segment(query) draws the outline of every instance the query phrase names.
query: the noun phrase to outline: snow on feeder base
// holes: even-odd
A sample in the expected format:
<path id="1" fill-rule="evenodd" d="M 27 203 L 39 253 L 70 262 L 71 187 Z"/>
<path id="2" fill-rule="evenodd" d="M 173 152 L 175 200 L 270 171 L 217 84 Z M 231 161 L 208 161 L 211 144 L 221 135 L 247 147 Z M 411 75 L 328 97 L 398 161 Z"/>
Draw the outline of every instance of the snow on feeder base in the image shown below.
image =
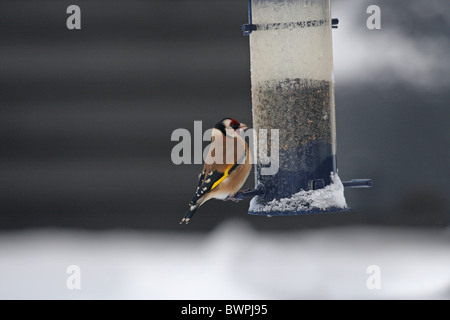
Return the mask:
<path id="1" fill-rule="evenodd" d="M 263 175 L 264 164 L 259 162 L 255 166 L 257 190 L 264 190 L 252 200 L 248 213 L 262 215 L 286 215 L 344 211 L 347 207 L 343 192 L 344 187 L 337 175 L 336 156 L 336 136 L 332 45 L 332 21 L 330 11 L 330 0 L 251 0 L 250 5 L 250 24 L 245 26 L 250 38 L 253 125 L 256 132 L 261 129 L 279 129 L 279 171 L 272 175 Z"/>
<path id="2" fill-rule="evenodd" d="M 257 215 L 293 215 L 300 214 L 327 213 L 345 211 L 347 207 L 346 201 L 344 195 L 344 187 L 337 174 L 331 174 L 332 183 L 321 189 L 307 191 L 303 190 L 286 198 L 279 199 L 275 198 L 270 201 L 261 201 L 261 198 L 257 197 L 253 198 L 250 204 L 249 213 Z"/>

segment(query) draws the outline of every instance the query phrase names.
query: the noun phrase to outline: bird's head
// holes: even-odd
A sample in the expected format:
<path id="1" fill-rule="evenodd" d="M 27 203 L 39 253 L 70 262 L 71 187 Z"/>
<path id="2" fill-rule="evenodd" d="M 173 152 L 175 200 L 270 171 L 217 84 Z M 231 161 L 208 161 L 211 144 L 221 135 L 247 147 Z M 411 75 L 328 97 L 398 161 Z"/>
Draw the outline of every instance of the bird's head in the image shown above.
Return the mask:
<path id="1" fill-rule="evenodd" d="M 239 135 L 243 132 L 248 129 L 247 125 L 241 123 L 235 119 L 231 118 L 224 118 L 215 125 L 215 128 L 219 130 L 225 135 L 235 134 L 239 134 Z"/>

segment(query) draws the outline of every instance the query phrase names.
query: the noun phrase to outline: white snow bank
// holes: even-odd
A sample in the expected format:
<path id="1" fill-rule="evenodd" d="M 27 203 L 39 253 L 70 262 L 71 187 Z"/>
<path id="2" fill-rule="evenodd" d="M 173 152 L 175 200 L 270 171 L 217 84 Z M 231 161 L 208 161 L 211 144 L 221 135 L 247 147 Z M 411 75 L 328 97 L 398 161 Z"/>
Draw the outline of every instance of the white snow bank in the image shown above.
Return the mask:
<path id="1" fill-rule="evenodd" d="M 328 299 L 382 299 L 450 298 L 450 256 L 449 243 L 450 235 L 433 231 L 373 228 L 346 228 L 299 232 L 257 232 L 240 221 L 229 221 L 208 235 L 196 234 L 113 232 L 65 232 L 54 230 L 47 230 L 0 235 L 0 299 L 305 299 L 309 298 Z M 81 290 L 70 290 L 65 286 L 68 276 L 66 272 L 68 265 L 78 265 L 81 270 Z M 368 290 L 367 283 L 369 276 L 367 268 L 372 265 L 380 266 L 381 290 Z"/>
<path id="2" fill-rule="evenodd" d="M 250 211 L 255 212 L 292 212 L 307 211 L 313 209 L 319 209 L 325 211 L 332 208 L 344 209 L 348 208 L 346 202 L 344 195 L 344 187 L 338 175 L 334 173 L 331 173 L 331 177 L 332 183 L 324 188 L 323 189 L 306 191 L 303 190 L 295 194 L 289 198 L 275 199 L 266 203 L 258 203 L 258 198 L 253 198 L 250 204 Z"/>

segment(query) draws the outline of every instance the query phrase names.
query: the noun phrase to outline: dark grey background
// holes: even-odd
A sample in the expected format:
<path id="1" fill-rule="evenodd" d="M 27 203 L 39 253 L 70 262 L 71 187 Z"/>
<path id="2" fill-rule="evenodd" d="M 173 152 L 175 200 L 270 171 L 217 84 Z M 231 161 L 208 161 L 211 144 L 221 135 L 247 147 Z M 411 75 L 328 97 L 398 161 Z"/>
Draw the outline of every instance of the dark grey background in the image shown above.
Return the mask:
<path id="1" fill-rule="evenodd" d="M 247 20 L 247 0 L 127 1 L 67 1 L 1 0 L 0 5 L 0 226 L 2 230 L 33 227 L 108 228 L 129 228 L 159 230 L 210 230 L 228 217 L 241 217 L 259 229 L 292 229 L 363 223 L 444 227 L 450 224 L 448 103 L 450 96 L 448 80 L 449 62 L 448 49 L 439 62 L 443 68 L 423 70 L 433 75 L 430 86 L 415 83 L 421 76 L 413 73 L 409 82 L 394 71 L 386 70 L 372 82 L 341 81 L 336 74 L 337 125 L 339 170 L 342 180 L 370 177 L 374 179 L 375 187 L 369 190 L 346 190 L 346 199 L 352 210 L 344 214 L 268 218 L 247 216 L 248 200 L 238 204 L 212 201 L 204 205 L 189 226 L 178 226 L 193 192 L 200 165 L 173 165 L 170 158 L 171 149 L 176 144 L 169 139 L 176 128 L 186 128 L 193 132 L 193 120 L 203 120 L 206 129 L 225 116 L 232 116 L 251 125 L 250 70 L 248 38 L 241 35 L 240 26 Z M 431 39 L 445 49 L 449 34 L 448 1 L 430 1 L 424 10 L 420 1 L 379 1 L 382 11 L 382 30 L 368 31 L 365 25 L 367 15 L 363 9 L 357 13 L 358 30 L 346 28 L 346 20 L 341 18 L 341 28 L 333 32 L 366 32 L 368 41 L 374 36 L 380 37 L 391 30 L 431 51 L 430 59 L 435 60 Z M 66 27 L 66 8 L 72 4 L 80 5 L 82 13 L 82 31 L 69 31 Z M 338 52 L 352 54 L 352 47 L 342 48 L 336 36 L 334 44 Z M 378 62 L 374 59 L 366 62 L 372 67 Z M 346 1 L 343 5 L 350 7 L 353 3 Z M 405 46 L 405 56 L 411 53 Z"/>

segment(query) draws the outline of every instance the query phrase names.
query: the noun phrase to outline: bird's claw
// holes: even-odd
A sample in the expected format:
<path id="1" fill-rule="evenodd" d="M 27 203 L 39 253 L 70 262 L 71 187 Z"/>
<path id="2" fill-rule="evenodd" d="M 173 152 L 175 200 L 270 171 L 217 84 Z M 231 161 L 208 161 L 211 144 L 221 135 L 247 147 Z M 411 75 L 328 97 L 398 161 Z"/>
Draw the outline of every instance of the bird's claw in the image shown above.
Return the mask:
<path id="1" fill-rule="evenodd" d="M 232 197 L 230 197 L 226 200 L 229 200 L 235 203 L 236 203 L 240 202 L 240 200 L 236 198 Z"/>
<path id="2" fill-rule="evenodd" d="M 190 220 L 190 218 L 184 218 L 180 221 L 180 225 L 185 223 L 186 225 L 189 224 Z"/>
<path id="3" fill-rule="evenodd" d="M 253 189 L 249 188 L 245 190 L 241 190 L 239 191 L 234 195 L 239 195 L 239 197 L 229 196 L 222 200 L 225 201 L 232 201 L 236 203 L 240 202 L 244 197 L 241 195 L 245 195 L 246 192 L 253 191 L 251 190 Z"/>

